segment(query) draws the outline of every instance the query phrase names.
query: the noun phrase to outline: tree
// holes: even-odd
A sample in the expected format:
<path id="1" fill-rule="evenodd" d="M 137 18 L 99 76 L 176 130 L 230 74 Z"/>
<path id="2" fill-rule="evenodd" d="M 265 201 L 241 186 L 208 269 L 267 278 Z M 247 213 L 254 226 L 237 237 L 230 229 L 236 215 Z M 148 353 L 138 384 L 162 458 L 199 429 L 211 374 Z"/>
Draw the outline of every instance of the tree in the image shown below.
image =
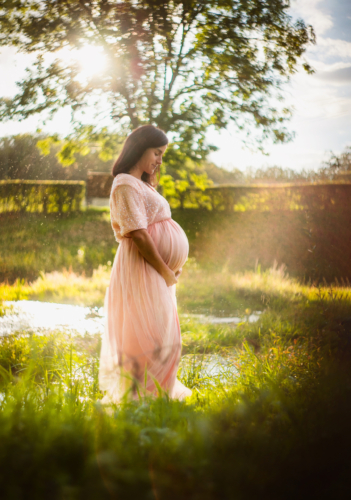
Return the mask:
<path id="1" fill-rule="evenodd" d="M 42 134 L 24 134 L 0 138 L 0 180 L 7 179 L 48 180 L 86 180 L 88 170 L 109 172 L 111 169 L 111 162 L 104 162 L 99 156 L 99 151 L 89 150 L 84 156 L 79 154 L 69 166 L 63 166 L 62 154 L 68 150 L 68 143 L 63 144 L 59 141 L 54 141 L 52 137 L 47 137 Z M 39 150 L 38 143 L 41 147 Z"/>
<path id="2" fill-rule="evenodd" d="M 211 126 L 221 130 L 232 121 L 241 129 L 251 130 L 253 125 L 259 132 L 258 143 L 260 148 L 266 138 L 271 137 L 276 142 L 283 142 L 291 138 L 284 125 L 290 114 L 287 108 L 278 109 L 271 105 L 272 96 L 282 100 L 281 86 L 297 69 L 298 63 L 309 43 L 314 43 L 313 29 L 301 20 L 293 21 L 289 13 L 289 0 L 88 0 L 0 0 L 0 45 L 14 45 L 19 51 L 38 54 L 36 62 L 19 84 L 19 93 L 12 99 L 1 99 L 0 104 L 0 119 L 23 119 L 47 109 L 53 116 L 57 110 L 65 106 L 71 106 L 74 122 L 81 123 L 82 111 L 104 101 L 104 110 L 122 128 L 130 129 L 146 123 L 156 124 L 174 137 L 174 147 L 168 151 L 170 159 L 181 148 L 186 155 L 196 161 L 205 157 L 214 147 L 205 143 L 205 131 Z M 79 77 L 79 64 L 60 60 L 60 49 L 79 49 L 85 46 L 100 46 L 109 62 L 104 72 L 84 81 Z M 57 58 L 49 63 L 47 53 L 57 53 Z M 305 60 L 303 67 L 309 73 L 314 72 Z"/>
<path id="3" fill-rule="evenodd" d="M 351 173 L 351 145 L 345 147 L 344 151 L 339 155 L 339 156 L 330 151 L 330 157 L 324 164 L 325 169 L 332 173 L 336 175 L 342 173 Z"/>
<path id="4" fill-rule="evenodd" d="M 43 137 L 27 134 L 23 134 L 9 137 L 4 137 L 0 139 L 0 179 L 21 179 L 34 180 L 45 179 L 66 178 L 59 175 L 63 169 L 55 156 L 55 151 L 52 151 L 50 155 L 44 157 L 40 152 L 36 145 L 39 139 Z"/>

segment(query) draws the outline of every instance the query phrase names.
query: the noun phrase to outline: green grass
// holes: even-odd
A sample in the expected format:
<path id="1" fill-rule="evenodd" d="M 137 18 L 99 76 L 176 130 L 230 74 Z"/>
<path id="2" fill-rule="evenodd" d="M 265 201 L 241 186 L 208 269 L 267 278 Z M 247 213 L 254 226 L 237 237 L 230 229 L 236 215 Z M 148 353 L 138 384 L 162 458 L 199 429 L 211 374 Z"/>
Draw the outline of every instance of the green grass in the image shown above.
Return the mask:
<path id="1" fill-rule="evenodd" d="M 301 282 L 323 282 L 323 277 L 330 283 L 337 283 L 337 278 L 343 285 L 351 280 L 350 257 L 350 211 L 317 211 L 310 213 L 302 211 L 282 212 L 252 212 L 234 213 L 212 212 L 204 210 L 173 210 L 172 215 L 185 231 L 190 243 L 190 257 L 198 262 L 202 268 L 214 273 L 220 272 L 224 269 L 231 274 L 257 269 L 268 270 L 276 260 L 280 266 L 284 263 L 290 275 L 299 278 Z M 112 231 L 108 209 L 89 208 L 85 211 L 61 218 L 52 214 L 46 216 L 38 214 L 15 215 L 7 214 L 0 215 L 0 282 L 14 282 L 18 279 L 33 281 L 43 273 L 62 272 L 64 269 L 89 276 L 101 265 L 106 267 L 113 261 L 117 247 Z"/>
<path id="2" fill-rule="evenodd" d="M 6 498 L 111 498 L 186 498 L 212 499 L 223 498 L 323 498 L 349 486 L 349 432 L 351 380 L 349 371 L 326 360 L 321 366 L 318 350 L 320 346 L 317 339 L 307 342 L 302 337 L 290 343 L 274 335 L 268 338 L 258 354 L 246 343 L 237 349 L 229 362 L 236 368 L 236 375 L 223 377 L 209 377 L 202 373 L 198 357 L 190 354 L 183 357 L 180 369 L 181 380 L 193 389 L 193 396 L 185 404 L 168 400 L 167 396 L 127 403 L 107 415 L 98 404 L 97 374 L 99 343 L 94 337 L 71 338 L 63 333 L 56 332 L 47 336 L 19 334 L 2 339 L 0 350 L 0 392 L 2 396 L 0 418 L 0 484 Z M 333 356 L 342 361 L 342 347 L 340 343 Z M 324 469 L 329 470 L 327 475 L 318 475 Z"/>
<path id="3" fill-rule="evenodd" d="M 18 279 L 11 285 L 7 283 L 0 284 L 0 296 L 5 300 L 37 300 L 60 303 L 67 303 L 92 307 L 102 306 L 104 301 L 104 296 L 109 282 L 109 278 L 111 271 L 111 266 L 100 266 L 98 269 L 93 271 L 92 276 L 88 277 L 83 274 L 80 275 L 66 270 L 62 272 L 42 273 L 39 278 L 32 282 L 28 282 L 23 279 Z"/>
<path id="4" fill-rule="evenodd" d="M 177 289 L 183 345 L 178 377 L 194 392 L 186 402 L 170 401 L 166 394 L 123 404 L 107 413 L 99 403 L 98 373 L 100 345 L 99 336 L 75 337 L 60 331 L 40 335 L 36 332 L 19 332 L 0 339 L 0 490 L 5 500 L 90 499 L 179 499 L 220 500 L 347 498 L 351 487 L 350 436 L 351 398 L 351 288 L 347 286 L 311 286 L 289 277 L 284 266 L 234 272 L 229 257 L 233 242 L 218 236 L 219 246 L 206 232 L 215 236 L 219 214 L 215 214 L 202 230 L 199 213 L 191 220 L 179 213 L 179 221 L 187 232 L 193 253 L 184 267 Z M 2 301 L 28 299 L 96 307 L 102 306 L 116 248 L 107 211 L 89 210 L 83 213 L 57 221 L 54 217 L 1 218 L 0 251 L 0 317 L 11 313 Z M 219 316 L 239 316 L 242 320 L 239 325 L 200 323 L 192 313 Z M 206 262 L 206 252 L 215 245 L 219 253 L 218 263 Z M 263 311 L 257 323 L 248 323 L 247 318 L 253 311 Z"/>
<path id="5" fill-rule="evenodd" d="M 177 285 L 177 293 L 183 342 L 183 352 L 188 353 L 195 349 L 199 352 L 218 352 L 241 344 L 245 339 L 256 350 L 260 349 L 262 342 L 273 334 L 290 341 L 302 336 L 308 337 L 310 333 L 322 335 L 324 331 L 338 332 L 351 317 L 351 288 L 326 286 L 322 287 L 302 285 L 297 281 L 284 275 L 284 269 L 274 267 L 264 272 L 250 272 L 231 274 L 224 269 L 219 273 L 211 273 L 200 268 L 191 258 L 186 265 Z M 19 300 L 24 299 L 76 304 L 92 307 L 102 306 L 111 271 L 110 266 L 101 266 L 89 277 L 69 272 L 43 274 L 31 284 L 18 280 L 13 285 L 5 284 L 0 285 L 0 298 L 4 300 Z M 236 316 L 242 318 L 240 325 L 200 323 L 190 313 L 220 316 Z M 263 311 L 258 321 L 252 324 L 248 323 L 247 318 L 253 311 Z"/>
<path id="6" fill-rule="evenodd" d="M 302 285 L 296 280 L 288 277 L 283 266 L 278 269 L 276 265 L 265 271 L 260 270 L 232 273 L 224 266 L 217 272 L 210 271 L 200 266 L 194 258 L 189 258 L 184 267 L 177 286 L 177 294 L 180 307 L 184 312 L 230 315 L 242 315 L 248 309 L 252 311 L 268 307 L 279 310 L 284 309 L 287 305 L 305 300 L 314 300 L 319 289 L 314 286 Z M 80 274 L 71 270 L 55 271 L 48 273 L 41 273 L 37 279 L 30 281 L 23 279 L 18 279 L 12 284 L 4 282 L 0 285 L 0 295 L 5 300 L 17 300 L 22 299 L 41 300 L 90 306 L 102 306 L 106 289 L 109 283 L 111 268 L 111 262 L 107 265 L 101 265 L 88 276 L 84 273 Z M 334 289 L 330 285 L 319 288 L 324 293 Z M 346 291 L 351 288 L 339 287 L 337 289 Z"/>
<path id="7" fill-rule="evenodd" d="M 0 221 L 2 236 L 0 242 L 0 281 L 14 282 L 17 278 L 33 280 L 38 277 L 41 272 L 52 272 L 57 270 L 70 269 L 80 273 L 84 272 L 89 275 L 100 265 L 105 265 L 113 260 L 117 247 L 112 231 L 108 212 L 94 209 L 58 219 L 54 214 L 43 215 L 33 214 L 22 216 L 5 214 Z"/>
<path id="8" fill-rule="evenodd" d="M 0 489 L 6 499 L 102 499 L 106 498 L 141 499 L 248 499 L 345 498 L 350 487 L 350 474 L 351 360 L 350 318 L 351 314 L 351 289 L 345 288 L 305 286 L 284 275 L 284 269 L 230 274 L 226 269 L 212 274 L 201 268 L 191 259 L 179 282 L 178 295 L 183 341 L 182 358 L 178 375 L 185 384 L 193 389 L 193 395 L 185 402 L 170 401 L 166 395 L 125 403 L 106 413 L 99 403 L 98 372 L 100 338 L 95 336 L 74 337 L 62 332 L 51 332 L 46 335 L 21 332 L 0 339 Z M 101 305 L 111 269 L 107 266 L 98 268 L 90 277 L 69 272 L 45 274 L 31 284 L 19 281 L 13 285 L 2 285 L 0 297 L 8 299 L 25 298 L 94 305 Z M 188 313 L 241 315 L 243 320 L 239 326 L 202 324 Z M 257 323 L 249 323 L 245 318 L 254 310 L 264 310 Z M 208 362 L 221 369 L 220 373 L 208 374 Z"/>

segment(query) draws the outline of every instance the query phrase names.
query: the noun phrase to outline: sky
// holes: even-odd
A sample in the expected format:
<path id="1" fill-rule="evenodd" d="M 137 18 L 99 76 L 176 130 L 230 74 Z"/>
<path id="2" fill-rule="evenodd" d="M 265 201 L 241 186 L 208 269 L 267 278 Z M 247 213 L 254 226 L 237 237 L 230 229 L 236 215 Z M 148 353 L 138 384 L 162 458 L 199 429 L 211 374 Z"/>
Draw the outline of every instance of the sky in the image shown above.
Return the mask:
<path id="1" fill-rule="evenodd" d="M 300 17 L 313 26 L 316 34 L 317 43 L 309 47 L 304 56 L 316 72 L 311 76 L 302 70 L 293 75 L 289 83 L 285 88 L 286 104 L 294 107 L 293 117 L 287 124 L 288 130 L 296 132 L 293 142 L 279 145 L 266 143 L 266 150 L 270 153 L 267 157 L 259 153 L 254 154 L 242 146 L 242 137 L 234 127 L 230 127 L 226 130 L 212 135 L 211 140 L 220 149 L 211 155 L 211 159 L 218 165 L 228 169 L 237 168 L 244 170 L 250 166 L 257 168 L 275 165 L 299 171 L 303 169 L 309 170 L 318 168 L 322 162 L 328 159 L 331 151 L 336 154 L 341 153 L 347 145 L 351 145 L 351 0 L 299 0 L 291 2 L 293 17 Z"/>
<path id="2" fill-rule="evenodd" d="M 267 142 L 265 146 L 268 156 L 253 152 L 243 146 L 243 137 L 233 125 L 220 132 L 208 131 L 207 140 L 218 147 L 218 151 L 211 153 L 210 158 L 216 164 L 229 170 L 236 168 L 245 171 L 248 167 L 259 168 L 271 165 L 276 165 L 300 171 L 318 168 L 330 155 L 331 151 L 336 154 L 341 153 L 347 145 L 351 145 L 351 0 L 291 0 L 291 13 L 295 18 L 302 17 L 307 24 L 312 24 L 316 33 L 317 43 L 310 46 L 304 56 L 315 70 L 314 75 L 309 75 L 301 69 L 291 77 L 290 81 L 285 87 L 285 104 L 294 108 L 293 118 L 287 124 L 288 130 L 296 134 L 292 142 L 279 145 Z M 31 64 L 32 56 L 16 53 L 15 48 L 5 47 L 0 49 L 0 97 L 14 95 L 16 91 L 15 82 L 20 80 L 25 74 L 25 68 Z M 0 137 L 19 133 L 34 132 L 39 127 L 48 132 L 65 133 L 69 127 L 70 113 L 68 109 L 63 109 L 57 114 L 52 122 L 43 127 L 39 118 L 35 116 L 21 122 L 12 121 L 0 124 Z"/>

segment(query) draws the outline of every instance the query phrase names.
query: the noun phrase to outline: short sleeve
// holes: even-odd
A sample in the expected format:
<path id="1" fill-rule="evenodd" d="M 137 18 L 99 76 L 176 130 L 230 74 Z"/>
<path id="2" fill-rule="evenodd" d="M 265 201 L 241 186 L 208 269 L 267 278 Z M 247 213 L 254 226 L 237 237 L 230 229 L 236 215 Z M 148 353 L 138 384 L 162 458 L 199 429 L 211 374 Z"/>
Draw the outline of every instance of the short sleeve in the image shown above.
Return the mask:
<path id="1" fill-rule="evenodd" d="M 114 211 L 113 215 L 115 220 L 120 228 L 120 235 L 123 236 L 131 231 L 139 229 L 147 229 L 148 225 L 146 211 L 142 194 L 138 192 L 135 188 L 127 184 L 122 184 L 117 186 L 113 193 L 113 199 L 114 203 L 113 210 Z"/>

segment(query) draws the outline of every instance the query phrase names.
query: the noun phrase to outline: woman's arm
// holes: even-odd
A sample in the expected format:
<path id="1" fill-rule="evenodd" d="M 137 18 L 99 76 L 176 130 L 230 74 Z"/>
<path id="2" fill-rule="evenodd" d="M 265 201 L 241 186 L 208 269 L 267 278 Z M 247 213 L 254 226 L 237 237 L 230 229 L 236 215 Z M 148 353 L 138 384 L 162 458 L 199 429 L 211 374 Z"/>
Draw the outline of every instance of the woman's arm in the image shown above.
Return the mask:
<path id="1" fill-rule="evenodd" d="M 174 272 L 169 268 L 160 255 L 154 242 L 150 235 L 146 229 L 138 229 L 129 233 L 128 233 L 133 240 L 142 256 L 152 265 L 161 276 L 165 279 L 167 286 L 170 286 L 177 283 L 177 278 Z"/>

